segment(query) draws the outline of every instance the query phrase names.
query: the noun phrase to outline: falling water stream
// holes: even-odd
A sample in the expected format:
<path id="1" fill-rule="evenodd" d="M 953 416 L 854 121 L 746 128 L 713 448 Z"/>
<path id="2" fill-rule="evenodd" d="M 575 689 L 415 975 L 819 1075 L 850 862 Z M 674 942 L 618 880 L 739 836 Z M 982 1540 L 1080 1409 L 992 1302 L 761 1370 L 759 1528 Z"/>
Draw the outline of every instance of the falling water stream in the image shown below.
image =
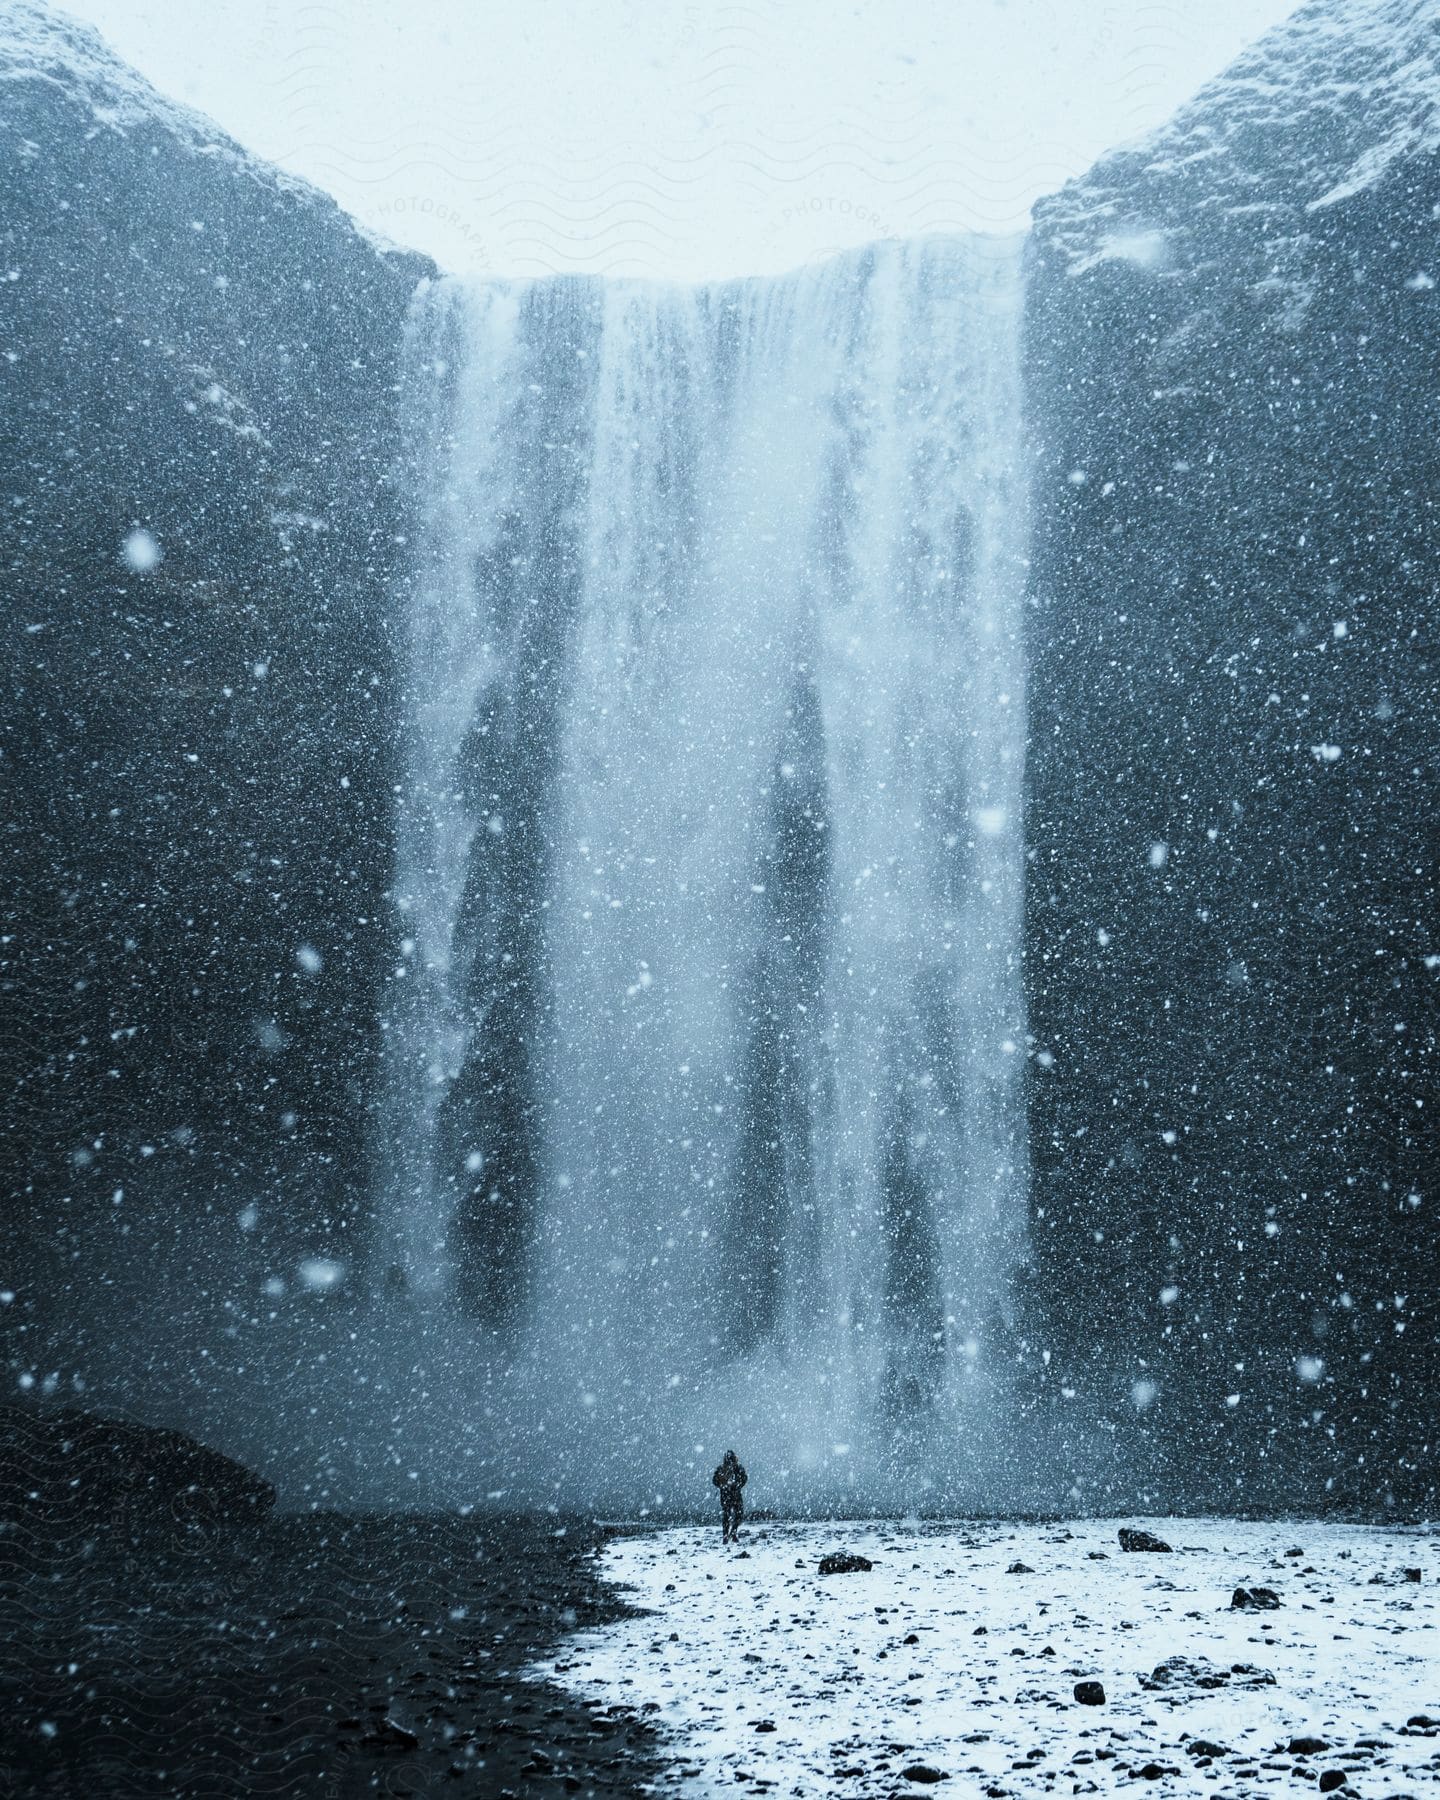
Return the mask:
<path id="1" fill-rule="evenodd" d="M 564 1465 L 701 1458 L 731 1429 L 799 1478 L 845 1482 L 896 1444 L 928 1468 L 993 1406 L 1025 1224 L 1021 930 L 1025 493 L 1019 372 L 1020 247 L 988 239 L 940 238 L 879 247 L 779 278 L 696 287 L 573 279 L 426 285 L 412 309 L 406 373 L 418 532 L 404 603 L 408 664 L 395 897 L 403 935 L 385 1028 L 389 1070 L 380 1213 L 384 1278 L 409 1304 L 461 1314 Z"/>

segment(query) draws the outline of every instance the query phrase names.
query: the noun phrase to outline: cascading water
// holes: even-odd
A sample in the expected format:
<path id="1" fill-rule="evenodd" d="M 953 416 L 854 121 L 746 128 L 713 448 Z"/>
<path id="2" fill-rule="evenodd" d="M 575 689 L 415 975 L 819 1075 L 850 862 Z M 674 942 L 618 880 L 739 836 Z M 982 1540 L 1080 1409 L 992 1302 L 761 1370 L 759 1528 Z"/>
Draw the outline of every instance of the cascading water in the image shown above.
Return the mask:
<path id="1" fill-rule="evenodd" d="M 380 1229 L 389 1280 L 476 1318 L 476 1341 L 545 1468 L 594 1500 L 685 1479 L 731 1434 L 797 1495 L 844 1488 L 878 1497 L 892 1476 L 951 1493 L 994 1408 L 1013 1268 L 1024 1252 L 1023 1007 L 1020 974 L 1023 563 L 1026 532 L 1018 363 L 1019 247 L 984 239 L 935 239 L 874 249 L 783 278 L 694 288 L 571 280 L 427 287 L 416 300 L 407 359 L 420 530 L 410 588 L 407 732 L 395 892 L 405 938 L 386 1030 L 390 1073 Z"/>

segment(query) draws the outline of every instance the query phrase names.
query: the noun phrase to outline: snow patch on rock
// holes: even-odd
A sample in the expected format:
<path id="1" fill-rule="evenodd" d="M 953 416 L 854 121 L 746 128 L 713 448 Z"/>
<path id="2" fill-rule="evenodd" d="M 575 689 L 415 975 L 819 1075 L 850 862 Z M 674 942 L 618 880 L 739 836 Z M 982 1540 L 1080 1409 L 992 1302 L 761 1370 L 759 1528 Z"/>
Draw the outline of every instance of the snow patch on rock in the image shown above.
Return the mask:
<path id="1" fill-rule="evenodd" d="M 1296 225 L 1378 185 L 1397 164 L 1440 147 L 1440 24 L 1434 0 L 1311 0 L 1206 85 L 1159 131 L 1105 155 L 1090 172 L 1037 206 L 1036 218 L 1076 274 L 1114 257 L 1107 247 L 1145 234 L 1154 218 L 1173 219 L 1193 207 L 1197 216 L 1238 219 L 1261 210 Z M 1303 291 L 1282 294 L 1291 330 L 1303 319 Z M 1176 259 L 1183 230 L 1167 233 L 1167 261 Z"/>

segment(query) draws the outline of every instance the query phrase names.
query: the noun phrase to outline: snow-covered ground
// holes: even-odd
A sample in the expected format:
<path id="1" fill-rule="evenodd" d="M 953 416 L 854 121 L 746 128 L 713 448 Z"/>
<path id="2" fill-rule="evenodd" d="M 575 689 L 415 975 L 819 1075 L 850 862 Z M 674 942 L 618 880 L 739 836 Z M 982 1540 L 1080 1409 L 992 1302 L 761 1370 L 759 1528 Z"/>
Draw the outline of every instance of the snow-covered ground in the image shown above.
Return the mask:
<path id="1" fill-rule="evenodd" d="M 721 1547 L 719 1529 L 675 1529 L 615 1541 L 604 1553 L 604 1571 L 645 1615 L 571 1638 L 541 1672 L 591 1703 L 647 1711 L 683 1792 L 871 1795 L 921 1791 L 939 1772 L 956 1794 L 1091 1793 L 1139 1779 L 1149 1791 L 1225 1796 L 1338 1789 L 1341 1775 L 1366 1798 L 1440 1791 L 1440 1603 L 1434 1533 L 1340 1525 L 1181 1520 L 1139 1521 L 1173 1545 L 1171 1554 L 1121 1552 L 1117 1520 L 1053 1524 L 780 1524 L 748 1528 L 738 1548 Z M 831 1549 L 870 1557 L 872 1571 L 820 1576 L 817 1563 Z M 1281 1602 L 1275 1610 L 1232 1610 L 1238 1586 L 1270 1588 Z M 1158 1666 L 1177 1656 L 1199 1666 L 1148 1688 Z M 1076 1683 L 1099 1680 L 1105 1703 L 1079 1704 Z"/>

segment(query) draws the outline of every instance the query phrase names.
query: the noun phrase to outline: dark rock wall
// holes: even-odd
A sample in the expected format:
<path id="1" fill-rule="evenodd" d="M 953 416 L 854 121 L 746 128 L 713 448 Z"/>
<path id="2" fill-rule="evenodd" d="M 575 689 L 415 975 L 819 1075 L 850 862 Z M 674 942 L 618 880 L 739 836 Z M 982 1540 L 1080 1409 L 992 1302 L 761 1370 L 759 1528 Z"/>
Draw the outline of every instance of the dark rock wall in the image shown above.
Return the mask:
<path id="1" fill-rule="evenodd" d="M 1436 560 L 1440 169 L 1423 131 L 1435 70 L 1433 8 L 1310 6 L 1138 151 L 1116 156 L 1039 208 L 1031 255 L 1027 358 L 1038 467 L 1031 645 L 1026 952 L 1030 1017 L 1035 1343 L 1053 1351 L 1047 1383 L 1079 1386 L 1077 1405 L 1106 1416 L 1122 1464 L 1135 1457 L 1174 1502 L 1409 1498 L 1433 1491 L 1436 1435 L 1436 864 L 1437 687 Z M 1343 28 L 1368 12 L 1372 36 Z"/>
<path id="2" fill-rule="evenodd" d="M 228 1256 L 248 1223 L 258 1262 L 295 1247 L 344 1254 L 366 1195 L 367 1124 L 387 930 L 393 689 L 384 599 L 404 524 L 396 488 L 394 412 L 405 308 L 425 263 L 373 247 L 329 200 L 256 165 L 204 123 L 153 99 L 89 32 L 22 7 L 40 41 L 13 45 L 0 94 L 0 258 L 10 278 L 0 287 L 5 705 L 0 709 L 4 938 L 0 951 L 0 1142 L 19 1276 L 44 1276 L 50 1296 L 96 1294 L 122 1263 L 192 1293 L 209 1245 Z M 150 534 L 162 557 L 148 572 L 128 564 L 123 545 L 137 527 Z"/>

